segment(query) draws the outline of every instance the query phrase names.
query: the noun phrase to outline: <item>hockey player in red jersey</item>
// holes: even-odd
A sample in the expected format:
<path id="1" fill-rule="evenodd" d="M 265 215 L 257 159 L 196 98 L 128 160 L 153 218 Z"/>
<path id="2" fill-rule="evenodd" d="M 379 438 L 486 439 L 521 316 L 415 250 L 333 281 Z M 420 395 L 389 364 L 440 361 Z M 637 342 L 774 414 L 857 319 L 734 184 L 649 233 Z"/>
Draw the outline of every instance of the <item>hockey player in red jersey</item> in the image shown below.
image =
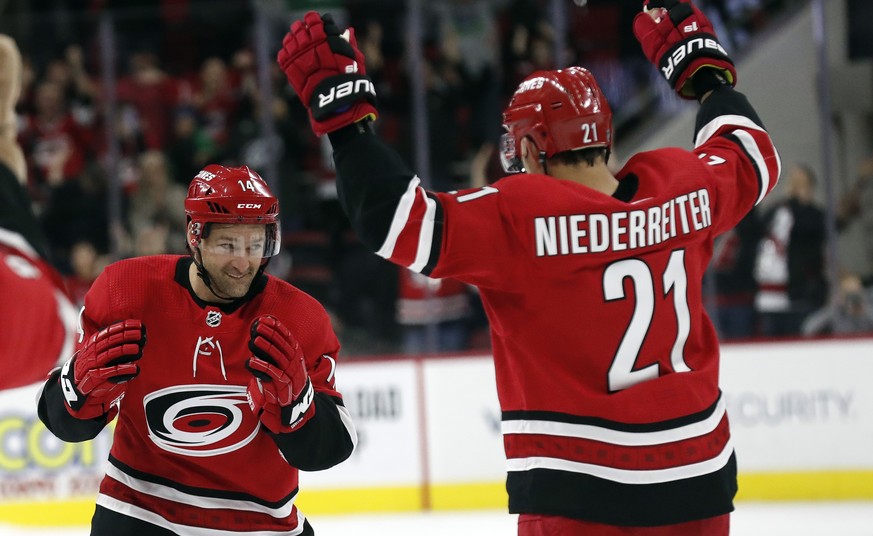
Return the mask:
<path id="1" fill-rule="evenodd" d="M 82 441 L 95 437 L 117 414 L 118 418 L 105 477 L 101 483 L 91 535 L 156 535 L 249 534 L 283 536 L 313 534 L 311 526 L 294 504 L 298 491 L 298 470 L 314 471 L 329 468 L 347 459 L 358 438 L 334 381 L 339 345 L 325 309 L 314 299 L 286 282 L 264 274 L 265 265 L 281 248 L 278 203 L 261 177 L 247 167 L 208 165 L 191 181 L 185 203 L 189 256 L 153 256 L 123 260 L 107 267 L 86 295 L 76 353 L 47 379 L 38 404 L 39 416 L 53 434 L 66 441 Z"/>
<path id="2" fill-rule="evenodd" d="M 719 351 L 716 333 L 703 308 L 702 281 L 716 237 L 732 227 L 775 186 L 781 168 L 778 155 L 758 116 L 743 95 L 733 89 L 737 74 L 704 15 L 688 1 L 650 2 L 634 22 L 634 31 L 645 53 L 681 97 L 700 100 L 693 150 L 670 148 L 637 154 L 614 176 L 607 167 L 612 141 L 611 110 L 593 76 L 581 67 L 534 72 L 519 85 L 503 115 L 504 136 L 501 151 L 508 176 L 485 188 L 450 193 L 430 192 L 371 128 L 378 114 L 373 87 L 351 29 L 341 33 L 330 16 L 311 12 L 291 26 L 277 60 L 308 111 L 314 133 L 329 135 L 334 151 L 340 200 L 360 238 L 382 257 L 431 277 L 451 277 L 478 287 L 490 324 L 508 474 L 509 510 L 519 514 L 519 535 L 727 535 L 737 485 L 736 466 L 724 401 L 718 385 Z"/>
<path id="3" fill-rule="evenodd" d="M 21 79 L 21 55 L 14 41 L 6 35 L 0 35 L 0 294 L 5 305 L 0 312 L 0 389 L 13 388 L 41 381 L 52 367 L 71 352 L 75 334 L 76 313 L 59 274 L 46 260 L 47 245 L 25 190 L 26 170 L 24 156 L 18 143 L 15 107 L 20 91 Z"/>

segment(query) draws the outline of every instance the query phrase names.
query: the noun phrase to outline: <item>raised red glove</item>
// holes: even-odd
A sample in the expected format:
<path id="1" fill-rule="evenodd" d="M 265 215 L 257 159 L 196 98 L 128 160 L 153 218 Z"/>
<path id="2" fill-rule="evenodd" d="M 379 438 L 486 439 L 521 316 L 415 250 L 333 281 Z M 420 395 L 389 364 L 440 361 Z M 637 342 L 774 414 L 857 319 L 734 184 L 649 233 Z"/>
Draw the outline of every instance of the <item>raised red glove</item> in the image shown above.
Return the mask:
<path id="1" fill-rule="evenodd" d="M 129 381 L 139 374 L 139 367 L 133 362 L 141 358 L 146 339 L 145 326 L 138 320 L 125 320 L 111 325 L 92 335 L 85 343 L 63 366 L 59 380 L 65 399 L 68 412 L 75 417 L 81 419 L 91 419 L 103 417 L 109 420 L 115 415 L 109 415 L 123 396 Z"/>
<path id="2" fill-rule="evenodd" d="M 719 43 L 711 24 L 704 14 L 688 0 L 647 0 L 644 4 L 644 11 L 635 17 L 633 25 L 634 35 L 640 43 L 645 55 L 660 71 L 668 82 L 681 97 L 689 100 L 698 98 L 690 82 L 693 75 L 702 67 L 710 67 L 721 71 L 726 81 L 733 87 L 736 83 L 736 72 L 733 62 Z M 656 10 L 657 17 L 653 18 L 649 10 Z"/>
<path id="3" fill-rule="evenodd" d="M 329 133 L 367 118 L 375 120 L 377 116 L 375 89 L 365 70 L 364 57 L 357 46 L 353 27 L 342 34 L 329 14 L 321 15 L 309 11 L 302 20 L 295 21 L 284 38 L 282 48 L 278 53 L 277 60 L 292 87 L 308 110 L 313 131 L 318 135 Z"/>
<path id="4" fill-rule="evenodd" d="M 246 366 L 255 377 L 249 383 L 247 390 L 249 404 L 252 410 L 266 427 L 274 433 L 290 432 L 299 428 L 315 415 L 314 391 L 305 366 L 302 350 L 288 329 L 275 317 L 264 315 L 254 320 L 251 326 L 249 347 L 254 355 L 248 359 Z"/>

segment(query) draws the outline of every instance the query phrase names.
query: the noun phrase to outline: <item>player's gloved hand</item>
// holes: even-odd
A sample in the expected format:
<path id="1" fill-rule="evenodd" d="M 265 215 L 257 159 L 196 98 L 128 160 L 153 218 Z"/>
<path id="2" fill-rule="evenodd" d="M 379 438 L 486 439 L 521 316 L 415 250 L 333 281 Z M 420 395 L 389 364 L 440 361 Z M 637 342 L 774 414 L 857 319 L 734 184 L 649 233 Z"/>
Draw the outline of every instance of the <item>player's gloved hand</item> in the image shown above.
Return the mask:
<path id="1" fill-rule="evenodd" d="M 733 62 L 719 43 L 711 24 L 704 14 L 688 0 L 645 0 L 644 11 L 635 17 L 633 25 L 634 35 L 640 43 L 645 55 L 660 71 L 671 86 L 682 98 L 693 99 L 697 97 L 690 82 L 693 75 L 700 69 L 706 67 L 714 68 L 721 72 L 728 84 L 735 86 L 737 77 Z"/>
<path id="2" fill-rule="evenodd" d="M 374 120 L 377 116 L 375 90 L 372 82 L 366 75 L 364 57 L 357 45 L 353 27 L 341 33 L 330 14 L 321 15 L 309 11 L 302 20 L 295 21 L 283 40 L 282 48 L 278 53 L 277 59 L 288 80 L 308 110 L 313 131 L 320 136 L 367 118 Z"/>
<path id="3" fill-rule="evenodd" d="M 269 430 L 277 434 L 296 430 L 315 415 L 314 391 L 305 366 L 302 350 L 290 331 L 273 316 L 263 315 L 253 321 L 250 330 L 251 338 L 248 346 L 254 355 L 247 360 L 246 367 L 255 377 L 250 381 L 247 390 L 249 404 L 252 410 Z"/>
<path id="4" fill-rule="evenodd" d="M 139 366 L 133 362 L 141 358 L 146 339 L 146 330 L 141 321 L 129 319 L 112 324 L 91 336 L 79 350 L 63 365 L 59 381 L 65 398 L 67 411 L 75 417 L 81 419 L 92 419 L 104 416 L 107 421 L 111 420 L 117 411 L 117 403 L 123 396 L 129 381 L 139 374 Z"/>

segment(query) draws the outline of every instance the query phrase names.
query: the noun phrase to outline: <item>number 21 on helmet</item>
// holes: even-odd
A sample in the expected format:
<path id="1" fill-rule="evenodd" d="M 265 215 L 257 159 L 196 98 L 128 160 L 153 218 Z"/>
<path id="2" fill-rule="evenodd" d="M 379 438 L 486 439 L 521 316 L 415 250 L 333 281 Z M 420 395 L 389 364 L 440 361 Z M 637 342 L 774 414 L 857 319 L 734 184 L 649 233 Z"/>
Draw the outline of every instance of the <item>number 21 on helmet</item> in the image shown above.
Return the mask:
<path id="1" fill-rule="evenodd" d="M 530 139 L 542 158 L 550 158 L 560 152 L 597 147 L 604 147 L 609 152 L 612 146 L 612 113 L 608 103 L 592 74 L 581 66 L 552 71 L 536 71 L 520 83 L 503 113 L 503 126 L 506 131 L 500 140 L 500 156 L 504 171 L 508 173 L 524 172 L 520 151 L 522 138 Z"/>

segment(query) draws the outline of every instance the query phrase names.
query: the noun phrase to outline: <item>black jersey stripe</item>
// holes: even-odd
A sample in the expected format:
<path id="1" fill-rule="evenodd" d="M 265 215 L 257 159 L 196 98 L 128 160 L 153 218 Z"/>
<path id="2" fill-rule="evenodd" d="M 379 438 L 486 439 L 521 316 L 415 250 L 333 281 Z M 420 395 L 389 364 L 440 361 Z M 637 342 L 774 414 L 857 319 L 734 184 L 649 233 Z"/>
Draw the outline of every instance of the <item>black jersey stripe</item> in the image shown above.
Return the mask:
<path id="1" fill-rule="evenodd" d="M 717 471 L 704 475 L 676 481 L 653 484 L 624 484 L 584 474 L 544 469 L 508 473 L 509 512 L 561 516 L 620 526 L 653 526 L 686 522 L 725 514 L 733 511 L 733 499 L 737 491 L 735 454 L 731 454 L 728 463 Z"/>
<path id="2" fill-rule="evenodd" d="M 759 165 L 758 160 L 750 154 L 745 144 L 733 133 L 725 133 L 722 137 L 737 145 L 742 152 L 748 162 L 752 165 L 757 179 L 758 187 L 758 195 L 756 195 L 756 204 L 760 201 L 767 190 L 768 185 L 764 181 L 763 171 Z"/>
<path id="3" fill-rule="evenodd" d="M 723 86 L 715 91 L 702 103 L 697 115 L 694 133 L 695 141 L 701 130 L 712 122 L 724 117 L 732 115 L 741 116 L 746 118 L 759 127 L 764 130 L 763 123 L 758 115 L 745 96 L 729 87 Z"/>
<path id="4" fill-rule="evenodd" d="M 440 200 L 437 195 L 431 192 L 426 192 L 427 196 L 434 201 L 436 205 L 433 224 L 433 230 L 430 247 L 430 252 L 428 261 L 422 269 L 420 273 L 429 276 L 436 266 L 438 262 L 443 238 L 444 216 L 443 208 Z"/>
<path id="5" fill-rule="evenodd" d="M 389 233 L 398 204 L 414 175 L 407 167 L 397 153 L 371 132 L 343 129 L 329 135 L 334 149 L 334 160 L 336 165 L 338 198 L 361 241 L 374 251 L 379 251 Z"/>
<path id="6" fill-rule="evenodd" d="M 651 423 L 625 423 L 597 417 L 583 416 L 551 411 L 523 410 L 502 412 L 502 421 L 522 420 L 533 421 L 548 421 L 567 424 L 588 425 L 624 432 L 647 433 L 669 430 L 703 421 L 713 415 L 717 408 L 721 395 L 713 404 L 704 410 L 678 418 Z"/>
<path id="7" fill-rule="evenodd" d="M 298 494 L 299 488 L 295 488 L 291 493 L 276 501 L 267 501 L 261 498 L 245 493 L 190 486 L 179 483 L 173 480 L 137 470 L 110 455 L 109 462 L 119 470 L 133 478 L 155 484 L 168 487 L 188 495 L 237 501 L 248 501 L 272 509 L 278 509 L 287 505 Z"/>

